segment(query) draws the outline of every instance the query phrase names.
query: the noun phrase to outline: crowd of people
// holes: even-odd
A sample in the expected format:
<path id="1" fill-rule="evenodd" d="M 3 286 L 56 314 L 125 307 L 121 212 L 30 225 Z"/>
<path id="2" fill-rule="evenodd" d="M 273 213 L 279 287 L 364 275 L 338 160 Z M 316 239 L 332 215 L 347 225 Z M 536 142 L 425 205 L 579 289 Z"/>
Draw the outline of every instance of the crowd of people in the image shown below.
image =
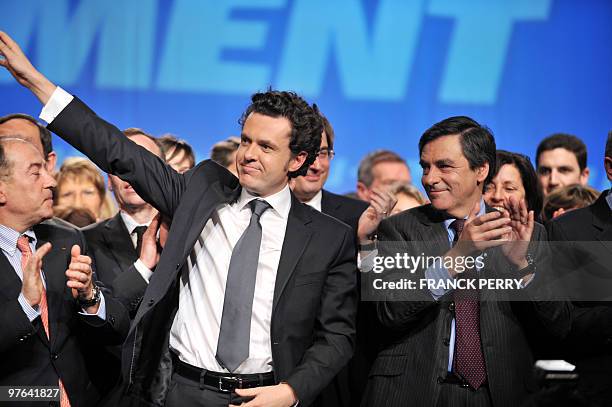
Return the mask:
<path id="1" fill-rule="evenodd" d="M 0 118 L 0 244 L 3 254 L 0 318 L 0 386 L 59 386 L 59 406 L 347 406 L 478 406 L 563 405 L 606 406 L 612 404 L 612 283 L 612 193 L 590 188 L 586 146 L 577 136 L 559 133 L 542 139 L 535 153 L 535 165 L 522 153 L 497 150 L 492 130 L 470 118 L 456 115 L 434 124 L 421 135 L 418 146 L 425 197 L 413 183 L 413 174 L 399 151 L 373 150 L 360 161 L 354 193 L 340 195 L 324 189 L 334 157 L 335 129 L 318 107 L 292 92 L 270 90 L 254 94 L 240 121 L 243 134 L 222 140 L 211 147 L 210 159 L 198 163 L 190 144 L 170 134 L 156 137 L 137 127 L 121 131 L 94 114 L 90 108 L 36 71 L 10 36 L 0 32 L 0 63 L 41 101 L 43 126 L 36 117 L 16 112 Z M 452 266 L 420 267 L 415 274 L 438 281 L 506 274 L 519 280 L 521 302 L 493 290 L 473 290 L 466 296 L 451 288 L 427 287 L 366 301 L 377 258 L 394 255 L 400 241 L 402 250 L 451 257 L 486 256 L 485 264 L 464 274 Z M 533 373 L 535 359 L 567 359 L 578 374 L 564 386 L 541 382 Z M 88 157 L 69 157 L 58 167 L 50 130 Z M 612 182 L 612 131 L 607 138 L 602 169 Z M 548 288 L 582 286 L 587 292 L 560 295 Z M 544 249 L 530 244 L 547 241 L 568 243 Z"/>

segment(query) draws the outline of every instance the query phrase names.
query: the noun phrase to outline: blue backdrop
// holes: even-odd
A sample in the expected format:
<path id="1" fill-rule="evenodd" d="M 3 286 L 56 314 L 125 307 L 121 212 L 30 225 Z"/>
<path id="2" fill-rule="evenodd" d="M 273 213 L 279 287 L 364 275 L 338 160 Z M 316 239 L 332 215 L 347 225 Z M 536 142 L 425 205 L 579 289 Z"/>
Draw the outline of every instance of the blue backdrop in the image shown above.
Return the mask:
<path id="1" fill-rule="evenodd" d="M 390 148 L 408 158 L 418 184 L 417 139 L 428 126 L 450 115 L 466 114 L 493 128 L 499 148 L 522 152 L 532 156 L 541 137 L 560 131 L 578 134 L 588 144 L 592 186 L 608 187 L 602 169 L 605 138 L 612 126 L 610 96 L 612 92 L 612 3 L 608 0 L 241 0 L 0 0 L 0 29 L 7 31 L 21 44 L 36 66 L 54 81 L 86 101 L 98 114 L 120 127 L 141 127 L 156 135 L 171 132 L 193 143 L 199 159 L 207 158 L 211 143 L 239 133 L 238 119 L 253 92 L 271 87 L 295 90 L 319 105 L 337 130 L 336 153 L 327 187 L 336 192 L 354 190 L 357 163 L 364 154 L 376 148 Z M 37 101 L 3 72 L 0 76 L 0 114 L 24 112 L 37 116 L 40 109 Z M 57 138 L 54 143 L 61 158 L 75 153 Z"/>

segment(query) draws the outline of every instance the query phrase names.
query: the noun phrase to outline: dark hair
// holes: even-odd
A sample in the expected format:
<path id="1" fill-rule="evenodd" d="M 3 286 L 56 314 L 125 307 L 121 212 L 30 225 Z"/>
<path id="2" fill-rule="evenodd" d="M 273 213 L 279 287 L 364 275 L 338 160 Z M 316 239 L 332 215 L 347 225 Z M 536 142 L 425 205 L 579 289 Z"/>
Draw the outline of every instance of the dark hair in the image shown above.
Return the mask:
<path id="1" fill-rule="evenodd" d="M 326 135 L 326 139 L 328 144 L 328 148 L 333 151 L 333 147 L 335 138 L 335 133 L 333 128 L 330 122 L 326 117 L 320 110 L 316 104 L 313 104 L 313 109 L 318 112 L 321 117 L 323 123 L 324 131 Z"/>
<path id="2" fill-rule="evenodd" d="M 462 152 L 469 164 L 471 170 L 481 167 L 486 163 L 490 164 L 488 174 L 482 186 L 487 185 L 493 177 L 493 171 L 496 166 L 496 146 L 494 136 L 489 128 L 480 124 L 474 120 L 466 116 L 455 116 L 443 120 L 435 124 L 427 130 L 421 137 L 419 141 L 419 155 L 421 155 L 423 148 L 429 143 L 443 136 L 455 135 L 459 135 Z"/>
<path id="3" fill-rule="evenodd" d="M 288 173 L 289 178 L 305 175 L 309 167 L 315 160 L 320 147 L 323 124 L 320 115 L 302 98 L 293 92 L 283 91 L 275 91 L 271 89 L 265 92 L 255 93 L 251 98 L 252 103 L 246 109 L 239 121 L 242 128 L 251 113 L 257 113 L 276 118 L 283 117 L 289 120 L 291 127 L 289 147 L 293 156 L 303 152 L 307 152 L 307 158 L 303 164 L 298 170 Z"/>
<path id="4" fill-rule="evenodd" d="M 608 134 L 608 136 L 605 148 L 605 157 L 607 157 L 612 158 L 612 132 L 611 130 Z"/>
<path id="5" fill-rule="evenodd" d="M 184 140 L 178 138 L 171 134 L 166 134 L 158 139 L 159 144 L 165 157 L 166 161 L 169 161 L 183 153 L 185 157 L 189 160 L 191 169 L 195 164 L 195 155 L 192 147 Z"/>
<path id="6" fill-rule="evenodd" d="M 556 133 L 542 140 L 538 146 L 536 153 L 536 166 L 539 166 L 539 161 L 540 157 L 543 152 L 553 150 L 558 148 L 562 148 L 572 152 L 575 156 L 581 171 L 585 169 L 587 165 L 587 148 L 583 141 L 579 138 L 573 135 L 561 133 Z"/>
<path id="7" fill-rule="evenodd" d="M 53 152 L 52 139 L 51 132 L 44 126 L 40 123 L 33 117 L 29 115 L 21 113 L 14 113 L 0 117 L 0 125 L 10 120 L 16 119 L 20 119 L 28 121 L 35 125 L 38 129 L 39 133 L 40 141 L 42 145 L 45 160 L 47 160 L 49 154 Z"/>
<path id="8" fill-rule="evenodd" d="M 122 131 L 125 136 L 129 138 L 135 136 L 140 135 L 144 136 L 149 139 L 159 148 L 160 152 L 160 158 L 165 161 L 165 154 L 159 139 L 146 132 L 140 128 L 131 127 Z"/>
<path id="9" fill-rule="evenodd" d="M 393 151 L 380 149 L 381 150 L 376 150 L 369 153 L 361 160 L 358 169 L 358 181 L 369 187 L 371 186 L 374 180 L 373 172 L 372 171 L 375 165 L 385 162 L 392 162 L 404 164 L 408 167 L 407 163 L 403 158 Z"/>
<path id="10" fill-rule="evenodd" d="M 495 177 L 503 165 L 514 165 L 519 172 L 525 193 L 528 210 L 533 210 L 537 217 L 542 209 L 543 196 L 539 182 L 534 168 L 529 158 L 522 154 L 501 150 L 497 150 L 496 155 L 496 163 L 495 170 L 491 179 Z"/>
<path id="11" fill-rule="evenodd" d="M 210 158 L 224 167 L 228 168 L 233 162 L 231 158 L 232 154 L 237 151 L 240 145 L 240 137 L 232 136 L 227 139 L 216 143 L 212 147 L 210 154 Z"/>
<path id="12" fill-rule="evenodd" d="M 600 193 L 592 187 L 586 186 L 579 184 L 572 184 L 558 188 L 551 192 L 545 199 L 541 215 L 542 221 L 548 221 L 552 219 L 555 211 L 562 209 L 582 208 L 592 204 L 592 203 L 596 201 Z"/>

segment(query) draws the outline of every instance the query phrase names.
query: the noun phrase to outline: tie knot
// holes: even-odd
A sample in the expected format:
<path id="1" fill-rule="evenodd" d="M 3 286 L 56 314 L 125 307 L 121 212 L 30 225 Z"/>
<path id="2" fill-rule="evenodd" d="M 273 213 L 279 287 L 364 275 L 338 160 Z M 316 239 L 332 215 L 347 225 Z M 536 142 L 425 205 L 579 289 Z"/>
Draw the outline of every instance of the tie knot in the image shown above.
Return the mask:
<path id="1" fill-rule="evenodd" d="M 18 238 L 17 243 L 17 248 L 24 254 L 31 254 L 31 248 L 29 244 L 29 239 L 27 236 L 23 235 Z"/>
<path id="2" fill-rule="evenodd" d="M 251 208 L 252 214 L 258 217 L 260 217 L 269 207 L 270 209 L 270 204 L 266 201 L 265 200 L 253 199 L 249 204 Z"/>
<path id="3" fill-rule="evenodd" d="M 461 233 L 464 227 L 465 223 L 465 219 L 455 219 L 450 225 L 450 226 L 455 232 L 455 238 L 456 240 Z"/>
<path id="4" fill-rule="evenodd" d="M 135 227 L 132 233 L 134 233 L 138 236 L 142 236 L 145 232 L 147 228 L 147 226 L 138 226 L 136 227 Z"/>

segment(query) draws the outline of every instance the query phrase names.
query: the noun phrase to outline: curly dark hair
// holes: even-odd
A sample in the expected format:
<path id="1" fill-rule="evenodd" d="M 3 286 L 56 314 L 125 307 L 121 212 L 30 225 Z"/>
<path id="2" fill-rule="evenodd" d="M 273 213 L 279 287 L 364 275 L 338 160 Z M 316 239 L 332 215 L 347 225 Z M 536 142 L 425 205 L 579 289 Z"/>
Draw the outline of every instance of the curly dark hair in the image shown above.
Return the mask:
<path id="1" fill-rule="evenodd" d="M 320 147 L 323 124 L 321 117 L 305 100 L 294 92 L 283 91 L 270 90 L 253 94 L 251 98 L 251 102 L 239 120 L 239 124 L 243 127 L 246 120 L 251 113 L 257 113 L 272 117 L 285 117 L 291 124 L 291 129 L 289 147 L 293 156 L 306 151 L 307 157 L 304 163 L 298 170 L 288 173 L 289 178 L 305 175 L 309 166 L 315 161 L 317 153 Z"/>

